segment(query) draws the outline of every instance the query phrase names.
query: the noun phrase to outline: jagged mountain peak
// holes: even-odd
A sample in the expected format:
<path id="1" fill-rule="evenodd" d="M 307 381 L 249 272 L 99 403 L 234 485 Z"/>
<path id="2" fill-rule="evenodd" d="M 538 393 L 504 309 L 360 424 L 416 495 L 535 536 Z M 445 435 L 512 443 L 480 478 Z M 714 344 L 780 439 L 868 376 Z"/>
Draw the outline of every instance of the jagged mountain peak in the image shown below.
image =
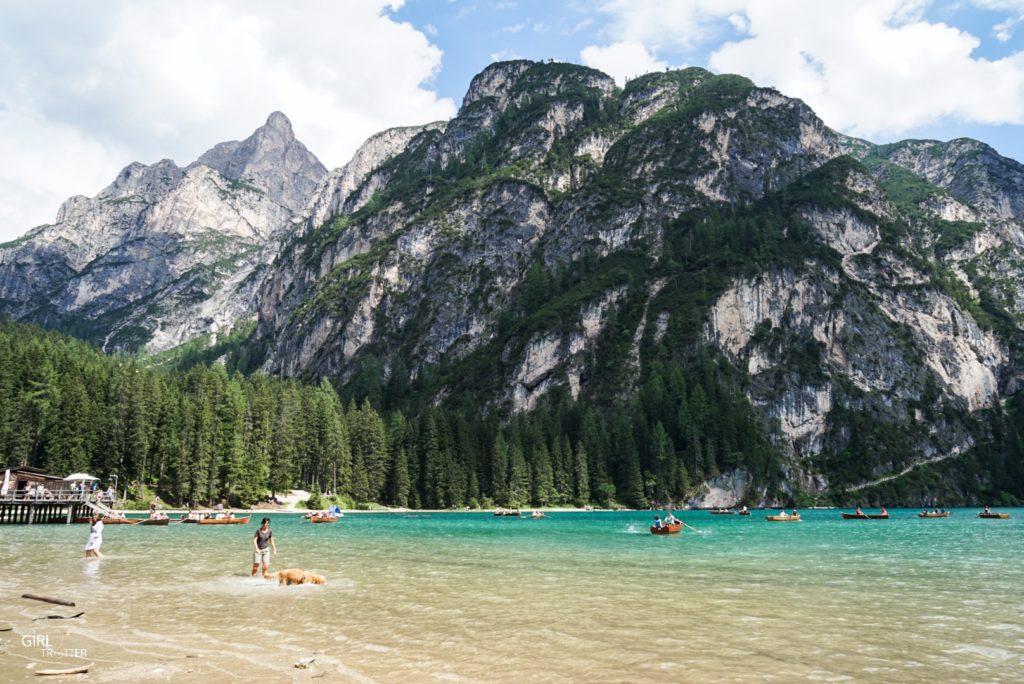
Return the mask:
<path id="1" fill-rule="evenodd" d="M 220 143 L 203 154 L 193 165 L 201 164 L 216 169 L 229 179 L 247 182 L 265 192 L 274 201 L 292 211 L 300 210 L 309 196 L 327 172 L 326 168 L 295 136 L 289 119 L 282 112 L 276 111 L 268 116 L 266 123 L 244 140 Z"/>
<path id="2" fill-rule="evenodd" d="M 516 60 L 491 64 L 473 78 L 462 103 L 461 113 L 475 103 L 488 98 L 495 99 L 498 109 L 504 109 L 507 104 L 524 96 L 533 94 L 556 95 L 568 89 L 581 86 L 598 90 L 607 95 L 614 91 L 615 83 L 611 77 L 595 69 L 574 64 L 558 62 L 538 62 L 527 60 Z"/>
<path id="3" fill-rule="evenodd" d="M 290 119 L 283 113 L 279 111 L 274 111 L 268 117 L 264 126 L 257 130 L 257 133 L 261 132 L 266 133 L 270 131 L 274 131 L 294 140 L 294 134 Z"/>
<path id="4" fill-rule="evenodd" d="M 177 166 L 172 159 L 164 159 L 152 165 L 146 165 L 139 162 L 134 162 L 124 167 L 113 182 L 98 194 L 97 199 L 107 201 L 135 197 L 149 201 L 153 201 L 184 176 L 184 170 Z"/>
<path id="5" fill-rule="evenodd" d="M 943 189 L 977 209 L 997 218 L 1024 221 L 1024 164 L 1002 156 L 988 144 L 969 138 L 957 138 L 946 142 L 931 140 L 908 140 L 875 147 L 872 156 L 898 165 L 925 179 L 930 183 Z"/>

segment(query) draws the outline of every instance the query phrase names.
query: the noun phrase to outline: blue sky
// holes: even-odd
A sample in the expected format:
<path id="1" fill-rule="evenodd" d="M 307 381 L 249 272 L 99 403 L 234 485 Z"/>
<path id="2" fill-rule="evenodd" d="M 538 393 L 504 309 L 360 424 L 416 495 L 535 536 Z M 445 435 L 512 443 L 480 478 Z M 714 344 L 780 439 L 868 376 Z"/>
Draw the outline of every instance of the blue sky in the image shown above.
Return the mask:
<path id="1" fill-rule="evenodd" d="M 549 59 L 586 64 L 623 80 L 653 70 L 696 65 L 721 73 L 739 73 L 807 102 L 832 128 L 876 142 L 913 138 L 977 137 L 1005 155 L 1024 161 L 1024 0 L 410 0 L 308 0 L 297 4 L 270 0 L 177 0 L 171 3 L 106 0 L 94 3 L 68 3 L 62 0 L 6 0 L 0 4 L 0 212 L 0 243 L 53 220 L 62 201 L 75 194 L 94 196 L 127 164 L 170 158 L 184 166 L 217 142 L 245 138 L 276 109 L 290 116 L 297 136 L 330 168 L 343 165 L 366 137 L 389 127 L 452 118 L 472 77 L 495 59 Z"/>

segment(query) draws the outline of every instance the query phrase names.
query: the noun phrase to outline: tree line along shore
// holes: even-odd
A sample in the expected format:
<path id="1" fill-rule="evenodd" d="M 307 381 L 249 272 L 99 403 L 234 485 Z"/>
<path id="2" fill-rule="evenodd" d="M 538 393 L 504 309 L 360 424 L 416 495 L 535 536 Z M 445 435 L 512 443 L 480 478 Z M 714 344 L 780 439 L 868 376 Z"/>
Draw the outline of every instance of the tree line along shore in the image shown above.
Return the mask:
<path id="1" fill-rule="evenodd" d="M 435 405 L 430 401 L 400 407 L 386 395 L 342 396 L 326 378 L 315 384 L 228 371 L 222 364 L 195 365 L 187 369 L 159 368 L 141 358 L 107 356 L 83 342 L 31 326 L 0 321 L 0 450 L 9 465 L 31 465 L 52 473 L 91 472 L 108 481 L 116 473 L 129 506 L 144 509 L 155 496 L 174 507 L 202 507 L 218 503 L 245 508 L 295 488 L 311 491 L 310 508 L 335 503 L 349 509 L 371 502 L 388 507 L 443 510 L 498 506 L 647 508 L 653 504 L 681 505 L 706 478 L 743 467 L 763 491 L 783 502 L 781 456 L 765 437 L 749 404 L 737 398 L 710 354 L 699 352 L 691 365 L 655 362 L 632 399 L 604 402 L 573 400 L 561 394 L 534 411 L 510 415 L 485 410 L 471 397 Z M 844 503 L 840 500 L 798 500 L 797 505 Z M 871 504 L 871 492 L 859 492 L 859 500 Z"/>

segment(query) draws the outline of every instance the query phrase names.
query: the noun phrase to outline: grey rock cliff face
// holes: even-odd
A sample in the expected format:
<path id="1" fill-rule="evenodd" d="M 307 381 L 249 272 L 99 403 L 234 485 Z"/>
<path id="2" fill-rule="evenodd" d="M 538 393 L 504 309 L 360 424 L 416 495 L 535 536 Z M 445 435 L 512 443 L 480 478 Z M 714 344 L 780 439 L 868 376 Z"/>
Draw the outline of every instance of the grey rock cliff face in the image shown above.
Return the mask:
<path id="1" fill-rule="evenodd" d="M 294 208 L 304 205 L 307 195 L 325 173 L 319 162 L 294 138 L 289 121 L 280 113 L 273 113 L 264 126 L 243 142 L 217 145 L 199 161 L 183 169 L 166 159 L 150 166 L 133 162 L 94 198 L 74 197 L 64 202 L 54 224 L 37 228 L 14 246 L 0 250 L 0 311 L 18 320 L 71 329 L 101 344 L 106 351 L 144 348 L 153 352 L 173 347 L 199 335 L 229 331 L 237 322 L 253 316 L 252 295 L 261 274 L 276 255 L 281 240 L 293 230 Z"/>
<path id="2" fill-rule="evenodd" d="M 245 140 L 220 143 L 202 155 L 193 165 L 204 165 L 216 170 L 228 179 L 247 182 L 267 193 L 272 201 L 292 211 L 298 211 L 302 208 L 327 171 L 319 161 L 294 135 L 290 121 L 281 112 L 273 112 L 268 118 L 266 123 Z"/>
<path id="3" fill-rule="evenodd" d="M 975 140 L 960 138 L 945 143 L 937 141 L 908 141 L 882 147 L 881 152 L 884 157 L 965 201 L 969 205 L 982 212 L 1006 219 L 1024 220 L 1024 165 L 1014 160 L 1002 157 L 992 148 Z"/>

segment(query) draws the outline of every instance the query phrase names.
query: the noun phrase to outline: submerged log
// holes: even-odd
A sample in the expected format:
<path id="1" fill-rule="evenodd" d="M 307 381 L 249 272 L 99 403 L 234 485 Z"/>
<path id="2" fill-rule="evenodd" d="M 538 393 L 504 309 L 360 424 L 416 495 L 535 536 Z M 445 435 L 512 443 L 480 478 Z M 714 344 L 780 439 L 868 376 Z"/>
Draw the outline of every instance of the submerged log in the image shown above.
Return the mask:
<path id="1" fill-rule="evenodd" d="M 45 602 L 66 606 L 74 607 L 76 602 L 30 594 L 22 594 L 21 597 L 23 598 Z"/>

